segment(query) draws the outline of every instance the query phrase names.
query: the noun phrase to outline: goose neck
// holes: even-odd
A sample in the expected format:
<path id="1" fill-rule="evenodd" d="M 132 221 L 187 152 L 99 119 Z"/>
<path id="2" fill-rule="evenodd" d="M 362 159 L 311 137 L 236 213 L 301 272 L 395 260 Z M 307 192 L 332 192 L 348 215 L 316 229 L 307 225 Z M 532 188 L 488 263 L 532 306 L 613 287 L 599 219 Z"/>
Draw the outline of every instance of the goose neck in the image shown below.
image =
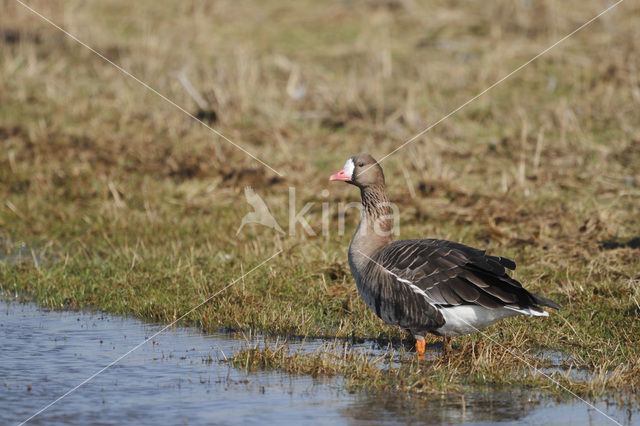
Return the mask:
<path id="1" fill-rule="evenodd" d="M 393 221 L 393 211 L 386 188 L 382 185 L 370 186 L 361 189 L 362 203 L 362 214 L 360 222 L 351 243 L 349 251 L 350 262 L 359 269 L 366 265 L 379 249 L 392 241 Z"/>

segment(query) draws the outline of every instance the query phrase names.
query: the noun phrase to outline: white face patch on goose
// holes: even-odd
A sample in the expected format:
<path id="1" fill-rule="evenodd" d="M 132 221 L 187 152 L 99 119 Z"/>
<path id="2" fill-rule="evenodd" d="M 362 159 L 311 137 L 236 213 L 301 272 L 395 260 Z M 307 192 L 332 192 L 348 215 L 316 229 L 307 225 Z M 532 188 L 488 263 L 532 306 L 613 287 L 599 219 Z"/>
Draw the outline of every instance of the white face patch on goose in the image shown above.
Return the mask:
<path id="1" fill-rule="evenodd" d="M 349 176 L 347 177 L 352 178 L 353 176 L 353 172 L 355 168 L 355 163 L 354 165 L 353 159 L 349 158 L 346 162 L 343 169 L 346 176 Z"/>

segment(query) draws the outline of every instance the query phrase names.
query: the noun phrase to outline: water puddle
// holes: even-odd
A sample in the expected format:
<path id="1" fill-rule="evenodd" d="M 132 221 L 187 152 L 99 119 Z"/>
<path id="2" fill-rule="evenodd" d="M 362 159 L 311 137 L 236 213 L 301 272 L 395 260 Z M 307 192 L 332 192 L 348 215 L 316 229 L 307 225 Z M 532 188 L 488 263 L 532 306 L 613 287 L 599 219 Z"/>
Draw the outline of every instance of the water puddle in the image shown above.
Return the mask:
<path id="1" fill-rule="evenodd" d="M 207 335 L 191 328 L 175 328 L 161 334 L 32 420 L 32 424 L 178 424 L 198 424 L 207 423 L 240 424 L 254 422 L 289 424 L 353 424 L 421 422 L 435 424 L 469 422 L 473 423 L 502 422 L 522 424 L 610 424 L 609 420 L 577 400 L 560 402 L 539 392 L 520 390 L 509 391 L 481 390 L 463 395 L 446 396 L 436 401 L 409 395 L 350 393 L 343 390 L 341 378 L 315 378 L 270 372 L 245 373 L 217 360 L 229 356 L 245 344 L 244 339 L 223 333 Z M 19 423 L 162 328 L 133 319 L 94 313 L 47 311 L 30 304 L 0 300 L 0 424 Z M 622 424 L 639 423 L 640 411 L 623 409 L 602 400 L 596 405 Z M 370 341 L 352 346 L 357 350 L 375 351 Z M 322 343 L 305 342 L 305 347 L 311 350 Z"/>

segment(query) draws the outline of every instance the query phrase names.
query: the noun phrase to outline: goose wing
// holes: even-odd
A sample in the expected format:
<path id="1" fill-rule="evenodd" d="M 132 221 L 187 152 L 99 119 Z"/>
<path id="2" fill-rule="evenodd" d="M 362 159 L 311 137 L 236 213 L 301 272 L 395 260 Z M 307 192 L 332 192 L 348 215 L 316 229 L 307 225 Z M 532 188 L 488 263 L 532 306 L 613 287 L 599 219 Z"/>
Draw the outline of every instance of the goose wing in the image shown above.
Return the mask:
<path id="1" fill-rule="evenodd" d="M 477 305 L 492 309 L 507 307 L 518 309 L 532 308 L 538 311 L 542 311 L 535 305 L 541 305 L 559 309 L 558 305 L 549 299 L 531 293 L 524 289 L 521 284 L 507 274 L 507 270 L 513 270 L 516 266 L 515 262 L 507 258 L 487 255 L 484 251 L 461 244 L 448 241 L 432 239 L 395 241 L 377 252 L 372 262 L 391 273 L 398 285 L 410 285 L 413 291 L 422 294 L 430 304 L 437 306 Z"/>

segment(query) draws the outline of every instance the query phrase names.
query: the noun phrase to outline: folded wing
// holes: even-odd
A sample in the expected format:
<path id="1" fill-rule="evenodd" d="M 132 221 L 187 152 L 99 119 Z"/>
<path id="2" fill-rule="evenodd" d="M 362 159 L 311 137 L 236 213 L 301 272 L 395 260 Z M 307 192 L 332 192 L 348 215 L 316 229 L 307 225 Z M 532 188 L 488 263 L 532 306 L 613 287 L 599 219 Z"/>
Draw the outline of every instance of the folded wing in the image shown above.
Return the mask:
<path id="1" fill-rule="evenodd" d="M 491 309 L 496 309 L 506 307 L 514 309 L 530 309 L 536 312 L 543 312 L 537 305 L 559 309 L 558 305 L 549 299 L 531 293 L 524 289 L 521 284 L 506 273 L 516 268 L 515 262 L 507 258 L 487 255 L 484 251 L 461 244 L 448 241 L 432 239 L 396 241 L 387 245 L 377 253 L 374 260 L 378 267 L 386 269 L 394 276 L 398 286 L 410 284 L 418 288 L 433 306 L 477 305 Z"/>

